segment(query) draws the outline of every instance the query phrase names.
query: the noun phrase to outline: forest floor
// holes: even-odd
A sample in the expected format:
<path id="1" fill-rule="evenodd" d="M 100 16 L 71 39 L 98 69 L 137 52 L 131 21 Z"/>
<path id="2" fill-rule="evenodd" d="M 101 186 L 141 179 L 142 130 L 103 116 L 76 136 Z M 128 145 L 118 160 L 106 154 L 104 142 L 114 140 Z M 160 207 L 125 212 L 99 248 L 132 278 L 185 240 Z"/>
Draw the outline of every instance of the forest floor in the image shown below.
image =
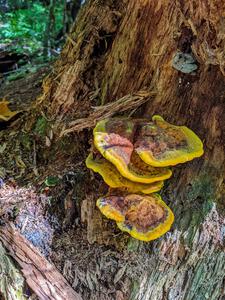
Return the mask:
<path id="1" fill-rule="evenodd" d="M 126 300 L 130 291 L 136 287 L 129 286 L 138 279 L 146 268 L 149 268 L 149 249 L 144 244 L 126 236 L 119 231 L 113 223 L 101 217 L 100 213 L 95 208 L 95 199 L 88 199 L 88 184 L 96 193 L 95 197 L 107 187 L 100 180 L 98 186 L 93 186 L 94 180 L 86 169 L 84 162 L 84 157 L 74 157 L 73 149 L 65 150 L 68 146 L 68 141 L 64 141 L 51 152 L 52 158 L 45 156 L 45 147 L 47 152 L 52 143 L 51 128 L 45 115 L 31 117 L 33 109 L 35 112 L 35 101 L 42 92 L 41 82 L 51 68 L 45 66 L 33 74 L 15 81 L 1 84 L 1 98 L 10 101 L 10 109 L 22 111 L 9 122 L 0 122 L 0 216 L 2 225 L 10 220 L 20 231 L 49 261 L 53 262 L 75 290 L 82 295 L 83 299 Z M 79 188 L 79 183 L 85 179 L 88 183 L 85 192 Z M 96 223 L 90 223 L 93 213 L 98 214 Z M 42 155 L 38 155 L 40 148 Z M 79 208 L 82 202 L 82 209 Z"/>

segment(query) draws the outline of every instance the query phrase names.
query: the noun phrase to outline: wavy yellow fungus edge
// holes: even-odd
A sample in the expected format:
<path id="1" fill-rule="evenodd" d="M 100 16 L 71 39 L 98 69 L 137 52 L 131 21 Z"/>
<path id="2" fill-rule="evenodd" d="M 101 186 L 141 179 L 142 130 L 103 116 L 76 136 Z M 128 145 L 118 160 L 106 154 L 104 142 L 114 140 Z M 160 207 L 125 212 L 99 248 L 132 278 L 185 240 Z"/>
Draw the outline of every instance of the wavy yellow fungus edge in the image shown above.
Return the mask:
<path id="1" fill-rule="evenodd" d="M 145 163 L 154 167 L 167 167 L 172 166 L 192 160 L 195 158 L 202 156 L 204 152 L 203 145 L 203 144 L 199 137 L 191 130 L 185 126 L 181 126 L 171 125 L 178 128 L 183 131 L 183 132 L 187 138 L 187 141 L 190 146 L 190 142 L 195 149 L 192 153 L 188 153 L 184 151 L 180 150 L 170 151 L 170 156 L 173 156 L 173 158 L 167 159 L 158 160 L 153 157 L 150 152 L 144 151 L 139 151 L 137 152 L 140 157 Z M 157 115 L 156 115 L 152 117 L 153 122 L 154 121 L 162 121 L 167 123 L 161 116 Z"/>
<path id="2" fill-rule="evenodd" d="M 104 216 L 109 219 L 111 219 L 117 222 L 123 222 L 125 220 L 124 215 L 114 208 L 109 205 L 102 205 L 101 201 L 105 198 L 103 197 L 102 197 L 97 200 L 96 205 Z"/>
<path id="3" fill-rule="evenodd" d="M 162 189 L 163 185 L 163 181 L 159 181 L 149 184 L 142 183 L 130 181 L 130 180 L 122 176 L 114 165 L 102 157 L 102 162 L 98 163 L 94 160 L 93 155 L 91 152 L 86 159 L 85 163 L 88 168 L 100 174 L 107 185 L 113 188 L 126 188 L 127 192 L 134 193 L 143 192 L 141 193 L 148 194 L 153 193 L 158 191 Z"/>

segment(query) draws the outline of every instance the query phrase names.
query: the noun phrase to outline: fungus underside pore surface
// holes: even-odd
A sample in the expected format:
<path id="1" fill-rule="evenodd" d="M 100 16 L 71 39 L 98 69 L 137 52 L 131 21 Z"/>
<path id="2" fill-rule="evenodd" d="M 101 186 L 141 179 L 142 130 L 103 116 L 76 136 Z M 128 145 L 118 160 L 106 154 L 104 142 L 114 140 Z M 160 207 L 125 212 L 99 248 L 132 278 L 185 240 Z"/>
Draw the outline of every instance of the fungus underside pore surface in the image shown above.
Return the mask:
<path id="1" fill-rule="evenodd" d="M 163 186 L 163 181 L 157 181 L 149 184 L 141 183 L 134 182 L 122 176 L 114 165 L 101 156 L 101 154 L 97 152 L 93 153 L 90 153 L 86 160 L 86 166 L 101 175 L 103 179 L 109 187 L 116 188 L 122 188 L 128 191 L 133 193 L 140 192 L 147 194 L 155 192 L 160 190 Z"/>

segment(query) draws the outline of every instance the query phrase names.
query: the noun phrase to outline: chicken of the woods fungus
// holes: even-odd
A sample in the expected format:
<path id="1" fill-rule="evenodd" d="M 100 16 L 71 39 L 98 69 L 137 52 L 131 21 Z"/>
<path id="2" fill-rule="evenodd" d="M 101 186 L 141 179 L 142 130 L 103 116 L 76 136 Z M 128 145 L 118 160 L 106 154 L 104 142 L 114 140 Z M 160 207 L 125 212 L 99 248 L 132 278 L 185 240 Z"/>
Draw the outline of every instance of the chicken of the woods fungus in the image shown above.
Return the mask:
<path id="1" fill-rule="evenodd" d="M 188 128 L 184 126 L 178 126 L 167 123 L 162 117 L 155 115 L 151 121 L 144 119 L 118 118 L 108 118 L 98 122 L 93 132 L 94 138 L 94 143 L 93 152 L 89 154 L 86 160 L 86 166 L 101 175 L 103 179 L 110 188 L 107 195 L 98 199 L 96 205 L 106 217 L 115 221 L 120 230 L 128 233 L 135 238 L 144 241 L 150 241 L 160 237 L 170 229 L 174 220 L 174 216 L 171 210 L 156 192 L 160 190 L 163 186 L 163 181 L 171 177 L 172 172 L 168 167 L 173 166 L 180 163 L 184 163 L 202 155 L 204 151 L 202 142 L 196 134 Z"/>
<path id="2" fill-rule="evenodd" d="M 86 166 L 94 171 L 100 174 L 107 185 L 112 188 L 121 188 L 131 193 L 136 193 L 140 192 L 146 194 L 148 194 L 159 191 L 163 186 L 163 181 L 158 181 L 151 183 L 148 184 L 130 181 L 130 180 L 122 176 L 114 165 L 108 161 L 99 153 L 94 152 L 96 153 L 90 153 L 87 158 L 86 161 Z"/>
<path id="3" fill-rule="evenodd" d="M 134 146 L 133 144 L 135 135 L 136 127 L 136 123 L 134 119 L 134 121 L 123 119 L 107 119 L 99 122 L 96 126 L 94 130 L 94 145 L 104 158 L 111 162 L 115 166 L 122 176 L 132 181 L 144 183 L 151 183 L 157 181 L 161 181 L 169 178 L 172 174 L 171 170 L 167 168 L 156 168 L 143 162 L 134 150 Z"/>
<path id="4" fill-rule="evenodd" d="M 158 194 L 153 193 L 148 195 L 133 194 L 125 195 L 111 195 L 97 199 L 97 206 L 104 215 L 108 218 L 113 220 L 117 222 L 117 226 L 123 231 L 127 232 L 133 237 L 140 240 L 145 241 L 150 241 L 155 239 L 161 236 L 169 230 L 174 220 L 174 216 L 171 210 L 161 198 Z"/>
<path id="5" fill-rule="evenodd" d="M 188 128 L 184 126 L 176 126 L 168 123 L 160 116 L 156 115 L 152 117 L 153 123 L 147 124 L 141 127 L 139 134 L 134 146 L 136 151 L 140 157 L 145 163 L 155 167 L 163 167 L 172 166 L 176 165 L 180 163 L 184 163 L 202 155 L 203 153 L 203 145 L 200 139 L 193 131 Z"/>

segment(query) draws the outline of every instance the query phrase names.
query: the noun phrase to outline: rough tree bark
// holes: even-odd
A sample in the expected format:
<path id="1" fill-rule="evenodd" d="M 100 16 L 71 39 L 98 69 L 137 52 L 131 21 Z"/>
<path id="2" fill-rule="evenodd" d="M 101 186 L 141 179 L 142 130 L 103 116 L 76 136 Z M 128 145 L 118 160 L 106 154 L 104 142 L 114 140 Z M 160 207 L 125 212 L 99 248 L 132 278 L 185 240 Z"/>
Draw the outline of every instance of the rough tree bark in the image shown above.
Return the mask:
<path id="1" fill-rule="evenodd" d="M 86 120 L 94 111 L 93 106 L 102 106 L 115 101 L 122 97 L 137 94 L 141 91 L 157 93 L 154 97 L 150 96 L 138 108 L 135 104 L 126 114 L 149 117 L 156 113 L 161 115 L 168 121 L 179 125 L 184 124 L 193 129 L 204 142 L 205 153 L 202 158 L 176 168 L 173 178 L 167 184 L 163 192 L 163 196 L 175 212 L 176 220 L 171 232 L 159 240 L 144 246 L 148 251 L 148 257 L 142 278 L 133 284 L 130 299 L 149 299 L 153 300 L 168 299 L 201 300 L 206 299 L 217 300 L 225 297 L 224 284 L 225 265 L 224 242 L 224 217 L 225 133 L 225 82 L 224 78 L 225 40 L 225 2 L 217 0 L 190 1 L 116 0 L 95 1 L 89 0 L 82 9 L 52 74 L 44 83 L 44 93 L 39 102 L 39 106 L 51 120 L 55 120 L 54 132 L 56 137 L 66 134 L 72 135 L 79 153 L 84 160 L 88 146 L 88 140 L 91 136 L 91 130 L 77 132 L 80 128 L 77 124 Z M 191 73 L 181 72 L 175 68 L 174 56 L 178 55 L 191 54 L 196 61 L 197 70 Z M 96 215 L 92 201 L 89 216 L 88 238 L 90 242 L 99 241 L 100 228 L 96 237 L 92 226 Z M 86 201 L 82 208 L 89 206 Z M 84 180 L 83 189 L 87 185 Z M 100 241 L 104 243 L 104 236 Z"/>

